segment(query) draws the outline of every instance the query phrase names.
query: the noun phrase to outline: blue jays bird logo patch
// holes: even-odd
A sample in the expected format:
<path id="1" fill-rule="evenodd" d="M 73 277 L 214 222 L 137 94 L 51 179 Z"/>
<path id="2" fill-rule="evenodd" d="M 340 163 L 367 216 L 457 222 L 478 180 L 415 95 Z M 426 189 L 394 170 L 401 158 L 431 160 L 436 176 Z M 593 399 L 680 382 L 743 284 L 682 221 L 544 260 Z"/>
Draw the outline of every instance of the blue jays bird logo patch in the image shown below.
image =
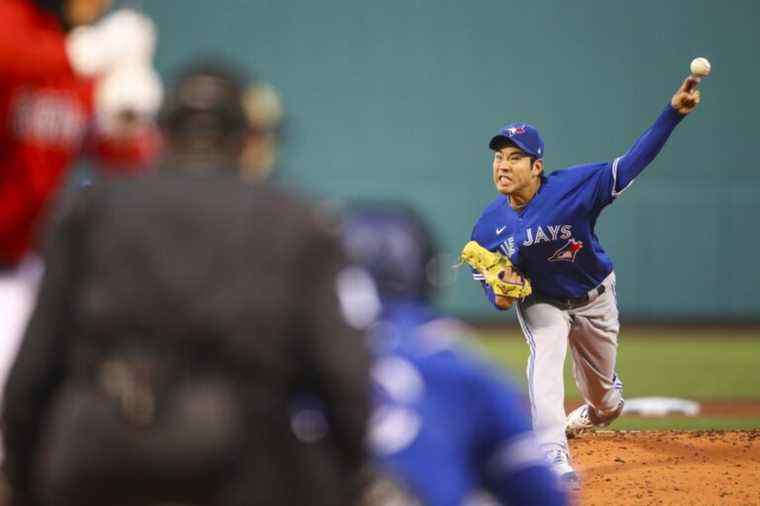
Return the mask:
<path id="1" fill-rule="evenodd" d="M 548 260 L 553 262 L 560 261 L 574 262 L 577 254 L 583 247 L 583 242 L 570 238 L 568 242 L 554 253 Z"/>

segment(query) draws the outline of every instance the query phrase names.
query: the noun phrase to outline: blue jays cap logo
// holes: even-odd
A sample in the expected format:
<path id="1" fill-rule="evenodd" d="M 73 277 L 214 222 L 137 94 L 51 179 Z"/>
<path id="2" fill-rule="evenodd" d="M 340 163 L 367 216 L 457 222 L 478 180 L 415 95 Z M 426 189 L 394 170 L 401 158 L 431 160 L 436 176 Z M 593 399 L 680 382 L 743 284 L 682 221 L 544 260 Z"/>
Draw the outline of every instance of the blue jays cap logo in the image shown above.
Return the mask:
<path id="1" fill-rule="evenodd" d="M 489 143 L 490 149 L 498 149 L 501 144 L 506 140 L 512 142 L 525 152 L 538 158 L 542 158 L 543 154 L 543 142 L 536 128 L 529 124 L 525 123 L 513 123 L 504 126 L 497 135 L 493 137 Z"/>

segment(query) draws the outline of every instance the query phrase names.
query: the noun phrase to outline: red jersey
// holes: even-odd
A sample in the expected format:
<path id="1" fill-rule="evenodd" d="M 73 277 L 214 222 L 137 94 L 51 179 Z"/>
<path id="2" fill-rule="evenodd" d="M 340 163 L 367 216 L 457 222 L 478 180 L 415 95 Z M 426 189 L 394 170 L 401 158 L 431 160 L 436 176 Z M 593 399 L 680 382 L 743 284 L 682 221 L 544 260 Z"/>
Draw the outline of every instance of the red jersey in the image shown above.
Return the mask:
<path id="1" fill-rule="evenodd" d="M 32 247 L 39 223 L 47 204 L 65 179 L 68 169 L 82 152 L 93 114 L 94 80 L 76 75 L 69 62 L 65 47 L 66 34 L 57 17 L 27 0 L 1 0 L 0 5 L 0 265 L 14 265 Z M 135 162 L 146 159 L 151 150 L 149 146 L 114 149 L 96 138 L 94 152 L 105 157 L 132 157 Z"/>

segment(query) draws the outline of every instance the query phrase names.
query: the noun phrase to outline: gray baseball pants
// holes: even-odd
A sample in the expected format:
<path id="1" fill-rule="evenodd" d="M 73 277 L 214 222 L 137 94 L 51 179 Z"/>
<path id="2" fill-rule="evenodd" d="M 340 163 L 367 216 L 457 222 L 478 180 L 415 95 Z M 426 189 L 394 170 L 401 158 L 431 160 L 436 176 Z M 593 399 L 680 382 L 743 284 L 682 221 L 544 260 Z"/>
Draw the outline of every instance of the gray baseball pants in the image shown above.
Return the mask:
<path id="1" fill-rule="evenodd" d="M 527 367 L 528 386 L 533 424 L 539 443 L 545 451 L 557 446 L 567 450 L 567 441 L 565 433 L 564 385 L 563 372 L 568 344 L 572 353 L 574 379 L 583 399 L 601 415 L 614 411 L 622 398 L 622 385 L 615 372 L 619 327 L 618 311 L 615 290 L 615 276 L 613 271 L 602 283 L 606 289 L 600 295 L 598 288 L 589 292 L 589 303 L 573 309 L 562 309 L 539 298 L 528 298 L 517 305 L 517 315 L 530 351 Z"/>

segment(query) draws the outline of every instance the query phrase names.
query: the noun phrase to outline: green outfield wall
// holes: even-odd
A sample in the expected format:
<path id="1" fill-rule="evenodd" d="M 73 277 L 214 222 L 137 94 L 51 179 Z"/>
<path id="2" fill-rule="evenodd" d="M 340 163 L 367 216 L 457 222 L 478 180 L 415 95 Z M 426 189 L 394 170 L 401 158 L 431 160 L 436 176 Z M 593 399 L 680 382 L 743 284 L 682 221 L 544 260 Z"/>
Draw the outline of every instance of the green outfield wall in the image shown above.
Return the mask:
<path id="1" fill-rule="evenodd" d="M 145 10 L 155 18 L 161 32 L 157 66 L 166 78 L 193 54 L 223 54 L 281 89 L 289 115 L 284 159 L 278 177 L 285 182 L 330 199 L 389 198 L 410 200 L 429 218 L 446 252 L 454 253 L 467 241 L 473 221 L 495 194 L 490 182 L 490 155 L 486 141 L 505 121 L 522 120 L 538 125 L 545 139 L 547 170 L 578 163 L 609 160 L 622 153 L 657 116 L 687 72 L 691 58 L 702 55 L 712 60 L 714 73 L 703 85 L 703 105 L 681 124 L 659 158 L 599 220 L 597 233 L 617 263 L 619 300 L 626 318 L 760 320 L 760 167 L 756 155 L 760 140 L 758 88 L 760 40 L 760 1 L 536 1 L 332 0 L 317 2 L 309 0 L 145 0 Z M 445 307 L 463 316 L 489 320 L 499 316 L 485 304 L 477 286 L 462 272 L 440 299 Z"/>

